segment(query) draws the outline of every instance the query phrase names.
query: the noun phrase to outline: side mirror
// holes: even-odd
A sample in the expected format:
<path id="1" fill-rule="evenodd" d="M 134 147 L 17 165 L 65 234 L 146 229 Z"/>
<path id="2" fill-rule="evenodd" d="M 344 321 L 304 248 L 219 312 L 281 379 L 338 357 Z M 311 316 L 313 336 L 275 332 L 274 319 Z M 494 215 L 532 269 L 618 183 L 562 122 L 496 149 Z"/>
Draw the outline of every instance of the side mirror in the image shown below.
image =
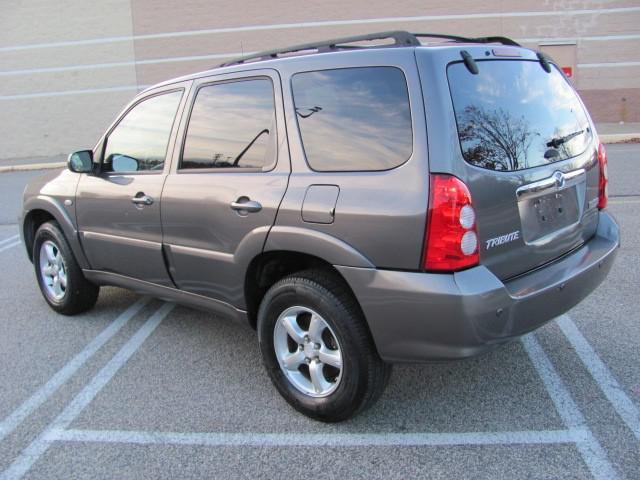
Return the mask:
<path id="1" fill-rule="evenodd" d="M 90 173 L 93 169 L 93 152 L 90 150 L 81 150 L 73 153 L 69 155 L 67 163 L 68 169 L 73 172 L 80 173 Z"/>

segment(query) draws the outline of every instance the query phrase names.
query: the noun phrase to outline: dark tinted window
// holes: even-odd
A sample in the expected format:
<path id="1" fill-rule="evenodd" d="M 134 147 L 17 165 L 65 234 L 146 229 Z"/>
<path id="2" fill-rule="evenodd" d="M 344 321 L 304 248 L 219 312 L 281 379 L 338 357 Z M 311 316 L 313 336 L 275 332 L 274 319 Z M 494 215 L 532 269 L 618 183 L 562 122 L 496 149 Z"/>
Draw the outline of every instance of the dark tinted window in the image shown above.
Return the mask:
<path id="1" fill-rule="evenodd" d="M 190 118 L 186 137 L 181 166 L 182 169 L 205 168 L 260 168 L 272 164 L 275 158 L 275 121 L 273 87 L 270 79 L 255 79 L 249 80 L 205 86 L 198 91 Z"/>
<path id="2" fill-rule="evenodd" d="M 296 74 L 292 81 L 293 92 L 299 127 L 308 163 L 314 170 L 329 171 L 386 170 L 406 162 L 412 153 L 412 131 L 408 92 L 404 75 L 401 70 L 391 67 L 366 67 L 319 71 Z"/>
<path id="3" fill-rule="evenodd" d="M 549 73 L 545 72 L 539 62 L 527 61 L 478 61 L 479 74 L 472 75 L 461 62 L 448 66 L 448 77 L 454 106 L 462 152 L 466 161 L 477 166 L 495 170 L 510 171 L 528 168 L 563 160 L 582 153 L 586 148 L 591 138 L 587 117 L 576 94 L 556 68 Z"/>
<path id="4" fill-rule="evenodd" d="M 112 172 L 128 172 L 153 170 L 162 171 L 170 135 L 177 109 L 182 95 L 182 91 L 176 91 L 165 94 L 157 95 L 145 100 L 133 107 L 118 124 L 108 137 L 104 153 L 103 171 Z"/>

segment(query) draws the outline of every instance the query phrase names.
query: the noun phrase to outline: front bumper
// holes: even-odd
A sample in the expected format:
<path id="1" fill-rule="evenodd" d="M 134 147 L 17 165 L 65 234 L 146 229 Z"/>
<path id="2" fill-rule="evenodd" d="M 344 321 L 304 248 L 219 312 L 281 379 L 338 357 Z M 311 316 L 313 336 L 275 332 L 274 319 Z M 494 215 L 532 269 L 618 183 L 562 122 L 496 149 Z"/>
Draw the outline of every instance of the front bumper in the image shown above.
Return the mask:
<path id="1" fill-rule="evenodd" d="M 598 229 L 594 237 L 579 249 L 544 267 L 504 283 L 483 266 L 451 274 L 436 274 L 382 270 L 336 266 L 353 290 L 364 312 L 380 356 L 387 362 L 417 362 L 430 360 L 462 358 L 479 354 L 496 345 L 513 339 L 537 328 L 573 307 L 593 291 L 606 277 L 613 263 L 619 244 L 619 229 L 612 217 L 606 212 L 600 212 Z"/>

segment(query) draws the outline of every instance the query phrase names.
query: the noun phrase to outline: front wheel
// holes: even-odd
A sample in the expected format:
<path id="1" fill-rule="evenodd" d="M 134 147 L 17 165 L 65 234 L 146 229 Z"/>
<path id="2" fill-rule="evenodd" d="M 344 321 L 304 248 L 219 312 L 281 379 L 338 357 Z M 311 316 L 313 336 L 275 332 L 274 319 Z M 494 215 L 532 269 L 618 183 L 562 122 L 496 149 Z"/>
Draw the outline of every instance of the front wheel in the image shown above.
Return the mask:
<path id="1" fill-rule="evenodd" d="M 281 280 L 269 289 L 262 302 L 258 314 L 258 331 L 263 360 L 272 381 L 284 398 L 297 410 L 308 416 L 321 421 L 332 422 L 345 420 L 362 411 L 374 403 L 383 391 L 390 373 L 390 367 L 379 358 L 362 314 L 354 298 L 342 280 L 334 274 L 317 270 L 311 270 L 291 275 Z"/>
<path id="2" fill-rule="evenodd" d="M 88 310 L 94 306 L 97 300 L 99 292 L 99 287 L 87 281 L 75 259 L 67 241 L 57 223 L 51 221 L 41 225 L 35 235 L 33 251 L 33 262 L 38 283 L 43 296 L 52 309 L 66 315 L 74 315 Z"/>

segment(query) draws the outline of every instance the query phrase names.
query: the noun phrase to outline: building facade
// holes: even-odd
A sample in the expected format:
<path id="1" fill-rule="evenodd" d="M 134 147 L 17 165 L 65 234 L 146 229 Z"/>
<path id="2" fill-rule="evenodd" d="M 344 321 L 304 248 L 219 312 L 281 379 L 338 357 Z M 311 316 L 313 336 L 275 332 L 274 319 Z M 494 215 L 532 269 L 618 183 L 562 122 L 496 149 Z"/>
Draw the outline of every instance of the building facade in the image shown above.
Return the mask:
<path id="1" fill-rule="evenodd" d="M 216 0 L 110 0 L 91 2 L 80 0 L 24 0 L 4 6 L 0 21 L 0 159 L 59 155 L 92 146 L 115 116 L 141 88 L 169 78 L 201 70 L 246 53 L 328 38 L 395 29 L 474 36 L 503 35 L 552 55 L 570 75 L 596 122 L 640 122 L 640 4 L 638 0 L 524 0 L 513 2 L 502 0 L 448 2 L 401 0 L 393 2 L 273 0 L 269 2 L 224 2 Z"/>

